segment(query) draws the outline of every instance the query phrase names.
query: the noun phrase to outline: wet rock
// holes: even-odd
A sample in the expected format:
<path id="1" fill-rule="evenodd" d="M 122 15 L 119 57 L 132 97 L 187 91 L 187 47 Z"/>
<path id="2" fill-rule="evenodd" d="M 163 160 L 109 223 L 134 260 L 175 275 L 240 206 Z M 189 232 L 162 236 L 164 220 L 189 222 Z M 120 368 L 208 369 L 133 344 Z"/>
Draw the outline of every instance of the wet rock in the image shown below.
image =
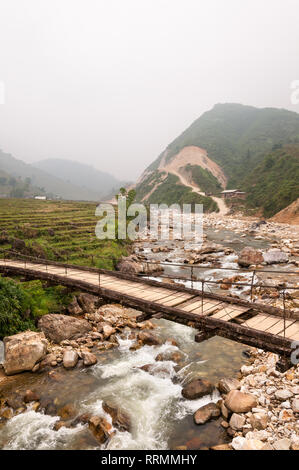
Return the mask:
<path id="1" fill-rule="evenodd" d="M 70 424 L 65 422 L 65 421 L 60 420 L 56 422 L 55 423 L 53 429 L 56 431 L 60 430 L 63 427 L 70 427 Z"/>
<path id="2" fill-rule="evenodd" d="M 268 264 L 272 264 L 287 263 L 289 260 L 288 255 L 284 252 L 278 249 L 277 249 L 274 248 L 269 250 L 263 254 L 264 261 Z"/>
<path id="3" fill-rule="evenodd" d="M 225 400 L 225 406 L 231 411 L 235 413 L 246 413 L 252 410 L 252 408 L 256 407 L 257 403 L 256 399 L 253 395 L 246 393 L 241 392 L 237 390 L 233 390 L 228 393 L 228 394 Z"/>
<path id="4" fill-rule="evenodd" d="M 58 411 L 58 415 L 63 421 L 71 419 L 75 417 L 77 413 L 77 412 L 74 406 L 72 406 L 74 405 L 69 403 L 64 406 Z"/>
<path id="5" fill-rule="evenodd" d="M 14 409 L 15 410 L 22 407 L 23 405 L 23 398 L 20 394 L 15 392 L 7 397 L 6 399 L 6 403 L 9 407 Z"/>
<path id="6" fill-rule="evenodd" d="M 141 331 L 138 336 L 142 343 L 150 346 L 155 345 L 161 345 L 162 343 L 162 342 L 158 337 L 151 333 L 146 331 Z"/>
<path id="7" fill-rule="evenodd" d="M 112 335 L 115 334 L 116 330 L 112 326 L 108 324 L 104 324 L 103 326 L 103 330 L 104 338 L 107 339 Z"/>
<path id="8" fill-rule="evenodd" d="M 89 366 L 95 365 L 97 362 L 97 358 L 95 354 L 85 351 L 83 352 L 82 353 L 82 357 L 84 366 L 88 367 Z"/>
<path id="9" fill-rule="evenodd" d="M 213 387 L 212 383 L 205 379 L 202 379 L 198 378 L 185 385 L 182 391 L 182 396 L 187 399 L 195 399 L 200 398 L 204 396 L 209 395 L 212 393 L 214 387 Z"/>
<path id="10" fill-rule="evenodd" d="M 220 416 L 220 410 L 218 406 L 214 403 L 210 403 L 206 405 L 205 405 L 197 410 L 194 415 L 194 420 L 196 424 L 204 424 L 210 420 L 210 419 L 215 418 Z"/>
<path id="11" fill-rule="evenodd" d="M 184 357 L 182 353 L 178 351 L 169 351 L 171 352 L 167 352 L 159 353 L 156 357 L 156 361 L 170 361 L 174 362 L 179 363 L 183 358 Z"/>
<path id="12" fill-rule="evenodd" d="M 64 352 L 63 359 L 63 365 L 66 369 L 70 369 L 74 368 L 77 364 L 79 358 L 78 353 L 74 350 L 67 350 Z"/>
<path id="13" fill-rule="evenodd" d="M 233 413 L 229 422 L 229 424 L 232 429 L 237 431 L 242 430 L 242 429 L 246 422 L 246 418 L 243 416 L 236 413 Z"/>
<path id="14" fill-rule="evenodd" d="M 64 340 L 75 339 L 92 330 L 92 328 L 89 323 L 85 320 L 79 319 L 65 315 L 59 314 L 48 314 L 41 317 L 38 323 L 38 327 L 43 331 L 47 338 L 56 343 L 59 343 Z"/>
<path id="15" fill-rule="evenodd" d="M 69 305 L 68 304 L 67 310 L 70 315 L 80 315 L 84 312 L 78 303 L 76 296 Z"/>
<path id="16" fill-rule="evenodd" d="M 31 390 L 27 390 L 25 393 L 23 400 L 26 403 L 35 402 L 39 401 L 40 398 L 38 394 L 35 392 Z"/>
<path id="17" fill-rule="evenodd" d="M 233 390 L 239 390 L 241 386 L 240 382 L 236 379 L 232 378 L 224 378 L 220 380 L 217 387 L 220 392 L 226 394 Z"/>
<path id="18" fill-rule="evenodd" d="M 4 338 L 5 357 L 4 364 L 4 370 L 7 375 L 11 375 L 26 371 L 32 370 L 35 365 L 45 357 L 47 350 L 48 343 L 43 333 L 39 333 L 28 331 Z"/>
<path id="19" fill-rule="evenodd" d="M 92 416 L 89 420 L 89 428 L 96 439 L 100 444 L 104 443 L 113 435 L 112 426 L 105 418 L 97 416 Z"/>
<path id="20" fill-rule="evenodd" d="M 104 402 L 102 406 L 104 411 L 111 416 L 113 425 L 117 427 L 120 431 L 127 431 L 129 432 L 131 428 L 131 422 L 130 418 L 124 411 L 117 407 L 113 404 L 109 402 Z"/>
<path id="21" fill-rule="evenodd" d="M 263 263 L 264 259 L 262 254 L 261 251 L 255 249 L 251 247 L 245 247 L 240 253 L 238 259 L 238 264 L 243 267 L 247 267 L 251 265 L 254 265 Z"/>

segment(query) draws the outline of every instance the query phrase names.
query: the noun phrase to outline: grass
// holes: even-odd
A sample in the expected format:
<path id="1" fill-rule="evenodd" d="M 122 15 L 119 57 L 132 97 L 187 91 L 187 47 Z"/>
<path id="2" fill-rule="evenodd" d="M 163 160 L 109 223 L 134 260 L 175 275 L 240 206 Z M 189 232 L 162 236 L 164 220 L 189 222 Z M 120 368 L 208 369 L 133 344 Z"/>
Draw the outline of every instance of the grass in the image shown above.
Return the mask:
<path id="1" fill-rule="evenodd" d="M 55 261 L 66 262 L 79 265 L 92 266 L 108 269 L 114 269 L 118 260 L 128 254 L 129 244 L 128 240 L 99 240 L 95 234 L 95 228 L 99 218 L 95 216 L 96 203 L 67 201 L 42 201 L 31 199 L 0 199 L 0 219 L 1 223 L 0 238 L 0 250 L 7 250 L 14 249 L 16 239 L 24 241 L 26 246 L 22 253 Z"/>

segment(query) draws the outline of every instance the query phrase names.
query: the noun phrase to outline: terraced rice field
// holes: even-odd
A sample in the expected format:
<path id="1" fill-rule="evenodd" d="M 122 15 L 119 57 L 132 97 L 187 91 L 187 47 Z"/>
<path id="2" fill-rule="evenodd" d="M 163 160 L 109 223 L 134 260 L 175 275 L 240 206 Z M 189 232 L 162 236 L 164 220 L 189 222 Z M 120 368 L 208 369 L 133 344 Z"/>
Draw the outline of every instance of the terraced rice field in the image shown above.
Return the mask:
<path id="1" fill-rule="evenodd" d="M 121 256 L 127 254 L 127 242 L 115 240 L 98 240 L 95 234 L 95 229 L 98 219 L 95 215 L 96 203 L 67 201 L 44 201 L 29 199 L 0 199 L 0 257 L 4 256 L 3 251 L 14 250 L 20 253 L 56 261 L 69 262 L 75 264 L 93 266 L 110 269 L 114 268 L 117 261 Z M 26 246 L 22 248 L 22 240 Z M 106 259 L 101 257 L 111 258 Z"/>

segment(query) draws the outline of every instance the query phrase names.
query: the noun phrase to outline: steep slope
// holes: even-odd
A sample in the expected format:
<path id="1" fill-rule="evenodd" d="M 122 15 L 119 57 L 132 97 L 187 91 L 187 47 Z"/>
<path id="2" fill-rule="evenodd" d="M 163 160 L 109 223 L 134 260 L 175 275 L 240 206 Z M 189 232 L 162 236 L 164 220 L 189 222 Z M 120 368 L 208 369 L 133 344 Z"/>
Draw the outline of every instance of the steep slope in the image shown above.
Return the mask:
<path id="1" fill-rule="evenodd" d="M 299 114 L 282 109 L 268 108 L 261 109 L 237 104 L 218 104 L 211 110 L 205 113 L 169 145 L 162 153 L 145 171 L 137 183 L 136 189 L 138 197 L 144 200 L 148 200 L 164 182 L 166 175 L 171 173 L 179 177 L 181 183 L 195 188 L 197 191 L 216 196 L 224 188 L 238 187 L 248 191 L 248 175 L 253 174 L 251 184 L 254 184 L 255 172 L 257 176 L 265 156 L 275 149 L 287 144 L 299 145 Z M 282 199 L 283 207 L 289 203 L 292 195 Z M 277 203 L 275 209 L 279 208 Z"/>
<path id="2" fill-rule="evenodd" d="M 46 159 L 33 164 L 33 166 L 50 174 L 56 177 L 58 177 L 70 183 L 95 192 L 103 197 L 113 192 L 115 193 L 120 187 L 125 185 L 125 183 L 118 180 L 108 173 L 102 172 L 91 166 L 74 161 L 71 161 L 63 159 Z"/>
<path id="3" fill-rule="evenodd" d="M 287 145 L 268 154 L 263 160 L 248 176 L 244 181 L 244 187 L 247 192 L 247 203 L 250 208 L 262 208 L 264 216 L 268 217 L 272 216 L 296 200 L 299 196 L 299 144 L 297 145 Z"/>
<path id="4" fill-rule="evenodd" d="M 299 225 L 299 198 L 298 198 L 291 204 L 276 214 L 274 214 L 276 215 L 270 219 L 274 221 L 274 222 L 291 224 L 294 225 Z"/>
<path id="5" fill-rule="evenodd" d="M 163 157 L 168 163 L 182 149 L 187 146 L 195 146 L 205 149 L 211 159 L 217 163 L 228 177 L 228 185 L 239 185 L 248 169 L 254 166 L 276 145 L 294 142 L 299 142 L 299 114 L 282 109 L 268 108 L 261 109 L 239 104 L 218 104 L 211 110 L 205 113 L 168 146 L 167 148 L 147 170 L 151 171 L 158 168 Z"/>
<path id="6" fill-rule="evenodd" d="M 100 193 L 69 183 L 60 178 L 55 177 L 33 166 L 15 158 L 11 155 L 3 152 L 0 149 L 0 169 L 13 177 L 23 179 L 30 178 L 30 181 L 33 186 L 39 188 L 44 192 L 66 199 L 75 200 L 99 200 L 100 196 Z"/>

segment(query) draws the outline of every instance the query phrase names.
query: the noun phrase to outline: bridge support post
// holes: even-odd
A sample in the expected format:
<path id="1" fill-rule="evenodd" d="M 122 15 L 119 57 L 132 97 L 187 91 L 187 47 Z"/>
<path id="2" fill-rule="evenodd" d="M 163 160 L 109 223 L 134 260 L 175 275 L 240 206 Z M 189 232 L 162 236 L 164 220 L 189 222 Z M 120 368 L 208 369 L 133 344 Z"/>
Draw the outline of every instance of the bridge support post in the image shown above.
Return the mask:
<path id="1" fill-rule="evenodd" d="M 289 357 L 281 356 L 280 355 L 279 359 L 276 364 L 276 370 L 282 373 L 286 372 L 288 370 L 293 367 L 293 365 Z"/>

